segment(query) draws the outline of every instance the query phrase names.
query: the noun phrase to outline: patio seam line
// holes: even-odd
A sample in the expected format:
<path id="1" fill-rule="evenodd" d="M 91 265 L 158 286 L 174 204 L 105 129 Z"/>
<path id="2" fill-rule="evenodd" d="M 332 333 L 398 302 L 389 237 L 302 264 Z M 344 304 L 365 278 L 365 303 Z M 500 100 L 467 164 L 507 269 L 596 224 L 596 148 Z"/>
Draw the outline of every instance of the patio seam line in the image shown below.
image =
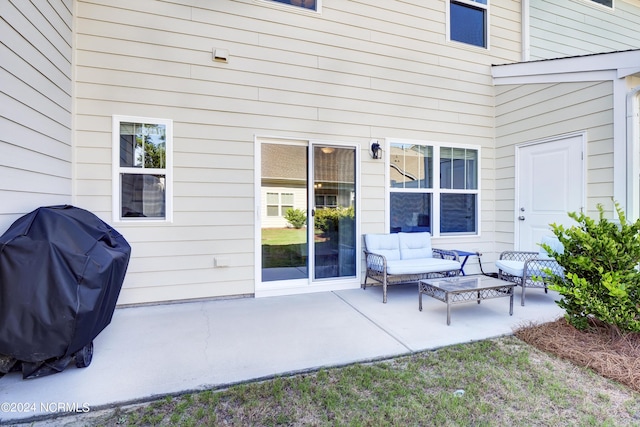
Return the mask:
<path id="1" fill-rule="evenodd" d="M 355 311 L 382 331 L 387 335 L 404 347 L 411 353 L 415 353 L 417 351 L 411 348 L 411 347 L 395 336 L 381 325 L 368 316 L 353 305 L 335 291 L 331 292 L 353 309 Z"/>

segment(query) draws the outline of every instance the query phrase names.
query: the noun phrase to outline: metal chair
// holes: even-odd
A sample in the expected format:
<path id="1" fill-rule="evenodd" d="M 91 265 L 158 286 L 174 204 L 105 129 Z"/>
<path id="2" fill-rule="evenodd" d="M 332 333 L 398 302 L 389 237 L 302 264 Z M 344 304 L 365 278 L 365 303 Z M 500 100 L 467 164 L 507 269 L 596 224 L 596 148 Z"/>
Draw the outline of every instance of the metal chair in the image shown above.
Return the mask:
<path id="1" fill-rule="evenodd" d="M 546 251 L 540 246 L 539 252 L 527 251 L 508 251 L 502 252 L 499 259 L 495 263 L 498 270 L 498 278 L 507 281 L 513 282 L 522 288 L 521 301 L 521 305 L 525 306 L 525 294 L 526 288 L 544 288 L 546 294 L 547 292 L 548 280 L 551 276 L 544 270 L 549 269 L 553 274 L 563 276 L 564 270 L 555 259 L 550 257 Z M 542 243 L 546 244 L 558 253 L 563 253 L 563 247 L 560 241 L 554 237 L 546 236 L 542 238 Z"/>

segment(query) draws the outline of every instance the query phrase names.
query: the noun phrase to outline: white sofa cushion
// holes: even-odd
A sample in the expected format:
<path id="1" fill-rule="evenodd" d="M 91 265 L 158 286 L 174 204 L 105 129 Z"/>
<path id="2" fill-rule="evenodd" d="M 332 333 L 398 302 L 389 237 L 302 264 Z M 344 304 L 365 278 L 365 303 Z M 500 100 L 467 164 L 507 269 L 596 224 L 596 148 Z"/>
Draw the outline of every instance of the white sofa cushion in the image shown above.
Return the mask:
<path id="1" fill-rule="evenodd" d="M 506 273 L 515 276 L 522 277 L 524 270 L 524 262 L 512 260 L 496 260 L 495 263 L 496 267 Z"/>
<path id="2" fill-rule="evenodd" d="M 431 242 L 431 235 L 427 232 L 406 233 L 398 233 L 400 253 L 400 259 L 404 260 L 407 259 L 416 259 L 433 258 L 433 252 Z"/>
<path id="3" fill-rule="evenodd" d="M 399 239 L 397 234 L 365 234 L 364 236 L 366 249 L 370 252 L 385 256 L 387 261 L 398 260 L 400 259 L 400 254 Z"/>
<path id="4" fill-rule="evenodd" d="M 564 248 L 562 244 L 558 238 L 554 236 L 542 236 L 541 243 L 549 246 L 553 250 L 559 254 L 563 254 Z M 539 251 L 539 258 L 544 259 L 553 259 L 541 245 Z"/>
<path id="5" fill-rule="evenodd" d="M 411 274 L 430 273 L 458 270 L 460 269 L 460 263 L 456 261 L 430 257 L 432 258 L 424 258 L 406 259 L 387 261 L 387 273 L 393 275 Z"/>
<path id="6" fill-rule="evenodd" d="M 522 277 L 524 273 L 524 268 L 525 262 L 512 260 L 496 260 L 495 264 L 497 268 L 508 274 L 519 277 Z M 542 270 L 547 267 L 545 266 L 542 268 L 532 268 L 530 267 L 527 271 L 527 276 L 529 277 L 533 276 L 546 277 L 549 275 Z M 553 259 L 547 256 L 545 259 Z"/>

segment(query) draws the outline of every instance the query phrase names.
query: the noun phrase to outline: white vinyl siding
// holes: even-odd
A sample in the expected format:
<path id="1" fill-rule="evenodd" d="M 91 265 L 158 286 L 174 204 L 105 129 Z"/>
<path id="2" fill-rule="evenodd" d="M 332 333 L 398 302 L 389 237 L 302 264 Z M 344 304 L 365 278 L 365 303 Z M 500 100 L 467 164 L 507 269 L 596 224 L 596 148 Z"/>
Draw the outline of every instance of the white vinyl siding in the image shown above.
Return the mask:
<path id="1" fill-rule="evenodd" d="M 257 204 L 254 193 L 254 140 L 256 135 L 361 143 L 362 232 L 383 232 L 386 217 L 384 161 L 371 159 L 369 152 L 371 138 L 383 141 L 387 137 L 441 141 L 456 144 L 468 144 L 470 140 L 482 147 L 483 183 L 483 239 L 470 242 L 468 248 L 481 251 L 490 248 L 492 225 L 493 128 L 494 116 L 491 64 L 517 61 L 520 57 L 519 2 L 492 2 L 491 52 L 446 42 L 445 1 L 408 3 L 379 0 L 368 2 L 324 1 L 321 13 L 293 13 L 282 8 L 266 7 L 253 0 L 191 2 L 149 0 L 77 1 L 77 200 L 107 219 L 111 213 L 111 114 L 170 118 L 174 124 L 174 207 L 172 224 L 124 225 L 116 227 L 133 246 L 132 258 L 119 304 L 200 297 L 252 294 L 255 290 L 254 253 L 259 247 L 254 238 Z M 212 60 L 212 48 L 229 50 L 227 63 Z M 222 255 L 228 259 L 230 267 L 214 268 L 213 258 Z"/>
<path id="2" fill-rule="evenodd" d="M 7 1 L 2 4 L 0 21 L 2 38 L 0 45 L 0 129 L 0 201 L 0 234 L 4 232 L 12 222 L 24 214 L 41 206 L 72 203 L 72 145 L 71 141 L 72 107 L 72 46 L 72 0 L 53 0 L 47 2 Z"/>
<path id="3" fill-rule="evenodd" d="M 625 50 L 640 48 L 640 8 L 637 1 L 616 0 L 614 10 L 586 0 L 530 0 L 531 45 L 531 54 L 530 59 L 546 59 Z"/>
<path id="4" fill-rule="evenodd" d="M 588 166 L 586 178 L 587 192 L 587 210 L 589 214 L 597 213 L 596 206 L 599 202 L 610 209 L 614 178 L 613 163 L 613 86 L 612 81 L 546 84 L 508 85 L 496 87 L 496 209 L 495 213 L 496 227 L 496 242 L 505 250 L 514 246 L 513 224 L 515 195 L 515 145 L 571 133 L 587 131 L 586 163 Z"/>

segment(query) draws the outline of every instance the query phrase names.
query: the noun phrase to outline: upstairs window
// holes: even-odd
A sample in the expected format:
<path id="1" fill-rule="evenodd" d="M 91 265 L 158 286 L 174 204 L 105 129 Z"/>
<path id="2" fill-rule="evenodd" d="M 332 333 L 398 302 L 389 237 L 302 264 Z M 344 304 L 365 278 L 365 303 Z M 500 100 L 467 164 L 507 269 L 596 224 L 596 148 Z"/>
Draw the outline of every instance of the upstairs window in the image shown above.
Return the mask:
<path id="1" fill-rule="evenodd" d="M 113 197 L 114 221 L 141 220 L 171 220 L 172 170 L 172 120 L 117 116 L 113 116 Z"/>
<path id="2" fill-rule="evenodd" d="M 607 7 L 612 8 L 613 8 L 613 0 L 589 0 L 591 1 Z"/>
<path id="3" fill-rule="evenodd" d="M 318 11 L 319 4 L 318 3 L 322 0 L 268 0 L 273 2 L 286 4 L 297 7 L 313 11 Z"/>
<path id="4" fill-rule="evenodd" d="M 449 0 L 449 39 L 455 41 L 486 48 L 488 45 L 488 4 L 489 0 Z"/>

